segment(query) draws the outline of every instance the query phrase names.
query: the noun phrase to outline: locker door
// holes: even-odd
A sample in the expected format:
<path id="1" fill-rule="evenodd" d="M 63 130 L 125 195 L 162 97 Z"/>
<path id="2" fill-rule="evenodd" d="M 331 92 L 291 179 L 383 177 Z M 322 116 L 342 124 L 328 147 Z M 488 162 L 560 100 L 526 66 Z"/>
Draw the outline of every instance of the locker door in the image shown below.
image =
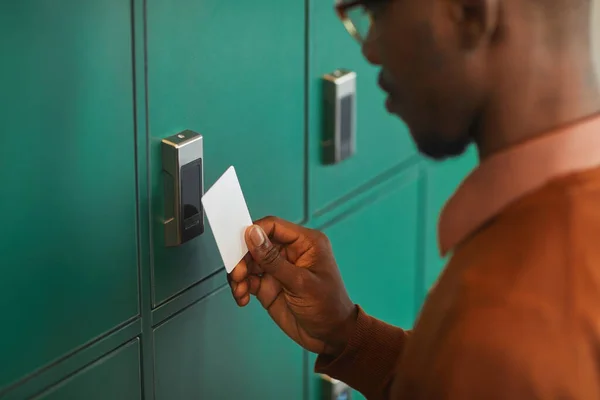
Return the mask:
<path id="1" fill-rule="evenodd" d="M 163 206 L 160 146 L 160 139 L 188 129 L 204 134 L 205 185 L 208 189 L 230 164 L 235 166 L 253 218 L 273 214 L 298 222 L 304 218 L 304 195 L 305 191 L 304 78 L 305 14 L 303 1 L 260 0 L 228 2 L 220 0 L 148 0 L 148 79 L 152 206 L 154 239 L 153 302 L 156 306 L 221 268 L 221 263 L 210 231 L 180 248 L 166 249 L 163 244 Z"/>
<path id="2" fill-rule="evenodd" d="M 124 345 L 84 368 L 68 378 L 45 391 L 33 400 L 76 400 L 80 399 L 91 400 L 142 400 L 139 339 L 135 340 Z"/>
<path id="3" fill-rule="evenodd" d="M 0 390 L 115 328 L 138 314 L 138 269 L 137 262 L 134 124 L 134 102 L 132 88 L 131 2 L 127 0 L 84 1 L 76 0 L 60 0 L 48 2 L 22 0 L 0 2 L 0 51 L 1 56 L 0 89 L 0 169 L 2 222 L 0 226 L 0 314 L 3 328 L 0 332 L 0 358 L 4 367 L 0 369 Z"/>
<path id="4" fill-rule="evenodd" d="M 407 329 L 411 328 L 419 306 L 418 301 L 420 290 L 418 286 L 421 276 L 419 258 L 420 244 L 422 237 L 418 225 L 421 221 L 419 208 L 421 204 L 418 175 L 414 169 L 410 169 L 381 188 L 372 192 L 364 201 L 362 207 L 356 206 L 354 211 L 349 213 L 343 218 L 335 219 L 333 224 L 325 224 L 323 229 L 330 239 L 345 285 L 353 301 L 363 307 L 367 313 L 397 326 Z M 313 372 L 315 356 L 310 354 L 308 369 L 310 380 L 310 399 L 319 400 L 319 380 Z M 355 392 L 352 399 L 362 399 L 359 393 Z"/>
<path id="5" fill-rule="evenodd" d="M 309 5 L 310 30 L 309 35 L 309 90 L 310 172 L 310 207 L 312 214 L 321 215 L 357 191 L 361 191 L 373 180 L 394 169 L 416 154 L 414 145 L 406 127 L 397 117 L 388 114 L 384 106 L 385 95 L 377 85 L 379 68 L 369 65 L 362 55 L 360 46 L 347 32 L 334 12 L 334 1 L 311 1 Z M 321 159 L 322 143 L 324 136 L 324 118 L 322 76 L 341 68 L 351 70 L 357 73 L 356 84 L 356 153 L 351 157 L 338 164 L 326 166 Z"/>
<path id="6" fill-rule="evenodd" d="M 303 400 L 303 372 L 304 362 L 301 349 L 278 328 L 255 298 L 247 307 L 240 309 L 232 298 L 229 287 L 225 287 L 179 313 L 154 330 L 156 400 L 187 399 L 202 399 L 209 400 L 260 399 L 271 400 L 280 399 Z"/>

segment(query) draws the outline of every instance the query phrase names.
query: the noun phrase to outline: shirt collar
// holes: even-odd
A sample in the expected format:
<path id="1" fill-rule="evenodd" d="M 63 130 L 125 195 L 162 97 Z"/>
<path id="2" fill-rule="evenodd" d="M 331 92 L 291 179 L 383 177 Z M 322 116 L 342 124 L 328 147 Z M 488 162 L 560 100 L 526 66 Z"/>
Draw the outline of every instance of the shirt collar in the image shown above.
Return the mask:
<path id="1" fill-rule="evenodd" d="M 523 196 L 541 187 L 550 180 L 559 176 L 593 168 L 600 165 L 600 116 L 596 116 L 573 125 L 565 127 L 492 156 L 484 161 L 465 179 L 445 205 L 440 216 L 438 228 L 438 238 L 441 255 L 445 256 L 484 224 L 512 203 Z"/>

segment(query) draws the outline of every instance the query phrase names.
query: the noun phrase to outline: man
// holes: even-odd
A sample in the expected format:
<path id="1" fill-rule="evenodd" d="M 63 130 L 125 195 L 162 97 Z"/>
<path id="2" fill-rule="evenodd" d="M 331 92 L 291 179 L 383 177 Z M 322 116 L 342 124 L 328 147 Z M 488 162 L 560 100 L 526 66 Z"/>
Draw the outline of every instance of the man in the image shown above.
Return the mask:
<path id="1" fill-rule="evenodd" d="M 366 59 L 382 67 L 381 85 L 390 95 L 387 108 L 405 121 L 421 153 L 439 160 L 461 154 L 471 141 L 477 146 L 481 163 L 446 204 L 439 221 L 439 240 L 442 254 L 451 253 L 450 261 L 426 302 L 412 331 L 406 331 L 370 317 L 360 306 L 353 304 L 343 286 L 331 249 L 324 234 L 271 217 L 256 222 L 246 233 L 250 253 L 229 276 L 234 297 L 244 307 L 254 294 L 285 333 L 307 350 L 318 353 L 316 370 L 348 383 L 370 399 L 460 399 L 464 400 L 523 399 L 600 399 L 600 113 L 600 99 L 590 50 L 589 0 L 365 0 L 342 4 L 339 8 L 342 17 L 354 7 L 365 9 L 372 18 L 367 37 L 346 20 L 350 32 L 361 41 Z"/>

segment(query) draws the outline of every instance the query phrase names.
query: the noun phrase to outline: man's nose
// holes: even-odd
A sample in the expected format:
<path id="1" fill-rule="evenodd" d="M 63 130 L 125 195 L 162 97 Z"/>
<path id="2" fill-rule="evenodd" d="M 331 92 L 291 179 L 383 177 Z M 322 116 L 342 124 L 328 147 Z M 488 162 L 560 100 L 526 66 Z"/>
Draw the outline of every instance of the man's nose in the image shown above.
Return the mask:
<path id="1" fill-rule="evenodd" d="M 368 34 L 362 44 L 362 51 L 363 55 L 367 60 L 370 63 L 374 65 L 381 65 L 381 61 L 379 52 L 378 47 L 375 42 L 376 35 L 372 26 Z"/>

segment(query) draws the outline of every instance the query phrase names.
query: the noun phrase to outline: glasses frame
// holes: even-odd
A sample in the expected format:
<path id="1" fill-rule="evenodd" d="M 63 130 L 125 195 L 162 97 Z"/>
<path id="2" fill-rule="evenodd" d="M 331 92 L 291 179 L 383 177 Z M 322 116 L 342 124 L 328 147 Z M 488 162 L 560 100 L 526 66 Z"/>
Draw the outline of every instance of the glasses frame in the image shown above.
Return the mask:
<path id="1" fill-rule="evenodd" d="M 337 4 L 335 5 L 335 9 L 336 13 L 340 19 L 344 26 L 348 32 L 358 43 L 363 44 L 366 38 L 361 36 L 356 27 L 349 17 L 348 12 L 352 9 L 361 6 L 365 7 L 365 0 L 355 0 L 349 1 L 337 0 Z M 371 19 L 371 25 L 372 23 L 372 17 L 369 12 L 368 18 Z"/>

